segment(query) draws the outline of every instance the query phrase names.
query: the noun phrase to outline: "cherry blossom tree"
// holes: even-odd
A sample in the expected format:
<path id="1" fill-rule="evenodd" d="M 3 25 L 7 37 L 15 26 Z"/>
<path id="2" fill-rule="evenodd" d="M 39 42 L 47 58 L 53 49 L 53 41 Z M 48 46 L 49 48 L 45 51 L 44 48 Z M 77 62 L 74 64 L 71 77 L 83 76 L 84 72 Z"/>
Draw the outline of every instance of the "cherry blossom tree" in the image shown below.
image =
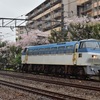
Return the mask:
<path id="1" fill-rule="evenodd" d="M 13 67 L 15 69 L 16 67 L 14 66 L 18 66 L 21 65 L 21 53 L 22 49 L 26 46 L 38 45 L 50 43 L 48 41 L 48 36 L 49 34 L 45 32 L 42 32 L 38 30 L 31 30 L 30 32 L 22 34 L 19 34 L 18 38 L 16 42 L 8 42 L 7 40 L 6 44 L 7 45 L 5 45 L 0 48 L 2 61 L 6 61 L 4 62 L 3 63 L 8 66 L 9 65 Z"/>
<path id="2" fill-rule="evenodd" d="M 70 39 L 73 40 L 87 39 L 88 38 L 100 39 L 100 18 L 95 18 L 97 19 L 91 18 L 89 18 L 86 16 L 82 17 L 77 17 L 69 18 L 68 20 L 68 17 L 65 21 L 67 28 L 67 30 L 70 34 Z"/>
<path id="3" fill-rule="evenodd" d="M 17 46 L 22 46 L 24 49 L 25 46 L 36 45 L 45 44 L 49 43 L 48 40 L 49 33 L 38 31 L 40 30 L 31 30 L 30 32 L 22 34 L 19 35 L 16 43 Z"/>

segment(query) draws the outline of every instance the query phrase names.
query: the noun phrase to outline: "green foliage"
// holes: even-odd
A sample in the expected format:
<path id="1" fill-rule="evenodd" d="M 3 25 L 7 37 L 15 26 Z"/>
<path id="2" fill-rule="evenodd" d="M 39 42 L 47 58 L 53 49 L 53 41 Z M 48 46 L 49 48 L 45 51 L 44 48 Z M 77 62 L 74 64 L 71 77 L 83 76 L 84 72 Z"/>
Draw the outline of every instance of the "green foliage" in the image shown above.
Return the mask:
<path id="1" fill-rule="evenodd" d="M 68 30 L 70 32 L 71 36 L 71 40 L 76 40 L 87 39 L 92 38 L 96 39 L 100 39 L 100 24 L 97 23 L 97 24 L 88 23 L 84 24 L 79 24 L 81 23 L 77 24 L 70 24 L 70 26 Z"/>
<path id="2" fill-rule="evenodd" d="M 48 39 L 50 43 L 55 43 L 60 42 L 71 41 L 72 39 L 72 41 L 76 40 L 87 39 L 91 38 L 96 39 L 100 39 L 100 23 L 95 23 L 95 24 L 91 22 L 89 23 L 84 23 L 86 24 L 82 23 L 75 23 L 77 24 L 70 23 L 69 28 L 68 26 L 68 30 L 63 30 L 63 32 L 61 31 L 52 30 L 51 33 L 51 35 Z"/>
<path id="3" fill-rule="evenodd" d="M 14 65 L 14 67 L 17 66 L 21 65 L 21 54 L 20 53 L 17 55 L 16 56 L 13 60 L 12 58 L 11 65 Z"/>
<path id="4" fill-rule="evenodd" d="M 1 51 L 0 59 L 1 65 L 2 63 L 4 67 L 5 65 L 7 69 L 8 68 L 9 70 L 9 68 L 14 69 L 16 69 L 16 67 L 21 65 L 21 52 L 22 48 L 21 47 L 17 47 L 13 45 L 11 46 L 7 46 L 7 48 L 5 50 Z"/>
<path id="5" fill-rule="evenodd" d="M 11 46 L 10 49 L 10 57 L 9 64 L 14 66 L 13 67 L 15 70 L 16 68 L 14 67 L 21 65 L 21 52 L 22 48 L 20 47 Z"/>
<path id="6" fill-rule="evenodd" d="M 92 29 L 90 30 L 92 31 L 91 34 L 92 32 L 91 36 L 96 39 L 100 39 L 100 23 L 98 24 L 93 25 Z"/>
<path id="7" fill-rule="evenodd" d="M 64 32 L 60 31 L 53 30 L 51 31 L 51 35 L 52 36 L 48 37 L 48 41 L 51 43 L 63 42 L 68 41 L 69 41 L 68 38 L 68 31 L 64 30 L 62 31 Z"/>
<path id="8" fill-rule="evenodd" d="M 0 47 L 2 47 L 6 46 L 6 42 L 0 42 Z"/>

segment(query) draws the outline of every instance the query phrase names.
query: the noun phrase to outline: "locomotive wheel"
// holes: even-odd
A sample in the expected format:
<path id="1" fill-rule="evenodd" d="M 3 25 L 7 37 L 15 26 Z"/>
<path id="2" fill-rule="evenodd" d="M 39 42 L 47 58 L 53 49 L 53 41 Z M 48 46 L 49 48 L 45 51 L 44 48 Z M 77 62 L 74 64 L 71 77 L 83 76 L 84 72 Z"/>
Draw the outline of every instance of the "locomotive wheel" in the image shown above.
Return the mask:
<path id="1" fill-rule="evenodd" d="M 31 73 L 32 71 L 32 67 L 31 63 L 28 67 L 28 72 Z"/>
<path id="2" fill-rule="evenodd" d="M 26 72 L 27 74 L 27 65 L 25 64 L 23 64 L 21 68 L 22 73 L 23 72 Z"/>
<path id="3" fill-rule="evenodd" d="M 77 78 L 80 79 L 85 79 L 86 78 L 84 68 L 82 67 L 78 67 L 77 74 Z"/>
<path id="4" fill-rule="evenodd" d="M 47 75 L 48 75 L 48 66 L 46 65 L 44 65 L 44 74 Z"/>

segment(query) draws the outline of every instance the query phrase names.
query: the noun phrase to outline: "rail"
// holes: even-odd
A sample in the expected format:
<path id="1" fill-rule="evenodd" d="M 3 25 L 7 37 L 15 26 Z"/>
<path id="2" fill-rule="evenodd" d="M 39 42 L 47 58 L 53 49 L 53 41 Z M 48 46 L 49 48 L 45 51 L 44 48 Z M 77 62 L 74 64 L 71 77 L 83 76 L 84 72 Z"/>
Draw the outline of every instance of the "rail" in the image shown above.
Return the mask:
<path id="1" fill-rule="evenodd" d="M 66 94 L 57 93 L 52 91 L 44 90 L 40 89 L 27 86 L 23 85 L 10 82 L 0 80 L 0 84 L 3 85 L 13 88 L 15 88 L 28 92 L 40 95 L 48 97 L 53 99 L 62 100 L 66 100 L 67 98 L 75 100 L 87 100 L 82 98 L 66 95 Z"/>
<path id="2" fill-rule="evenodd" d="M 54 81 L 55 80 L 42 79 L 30 77 L 19 75 L 15 75 L 4 73 L 0 73 L 0 75 L 3 75 L 17 78 L 29 80 L 41 82 L 45 82 L 46 83 L 59 85 L 72 87 L 77 88 L 85 89 L 90 90 L 96 91 L 100 91 L 100 87 L 90 86 L 77 84 L 70 83 L 66 82 Z"/>

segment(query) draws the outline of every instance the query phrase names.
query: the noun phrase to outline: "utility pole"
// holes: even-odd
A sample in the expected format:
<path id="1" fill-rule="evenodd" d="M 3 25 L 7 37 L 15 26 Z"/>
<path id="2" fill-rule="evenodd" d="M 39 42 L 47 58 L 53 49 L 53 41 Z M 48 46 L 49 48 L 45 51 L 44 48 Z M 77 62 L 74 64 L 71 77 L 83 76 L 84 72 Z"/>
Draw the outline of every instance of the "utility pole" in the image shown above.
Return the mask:
<path id="1" fill-rule="evenodd" d="M 64 4 L 62 4 L 61 7 L 62 7 L 61 16 L 61 30 L 63 33 L 64 25 Z"/>
<path id="2" fill-rule="evenodd" d="M 100 10 L 99 6 L 100 8 L 99 4 L 99 0 L 97 0 L 97 18 L 99 18 L 99 8 Z"/>

